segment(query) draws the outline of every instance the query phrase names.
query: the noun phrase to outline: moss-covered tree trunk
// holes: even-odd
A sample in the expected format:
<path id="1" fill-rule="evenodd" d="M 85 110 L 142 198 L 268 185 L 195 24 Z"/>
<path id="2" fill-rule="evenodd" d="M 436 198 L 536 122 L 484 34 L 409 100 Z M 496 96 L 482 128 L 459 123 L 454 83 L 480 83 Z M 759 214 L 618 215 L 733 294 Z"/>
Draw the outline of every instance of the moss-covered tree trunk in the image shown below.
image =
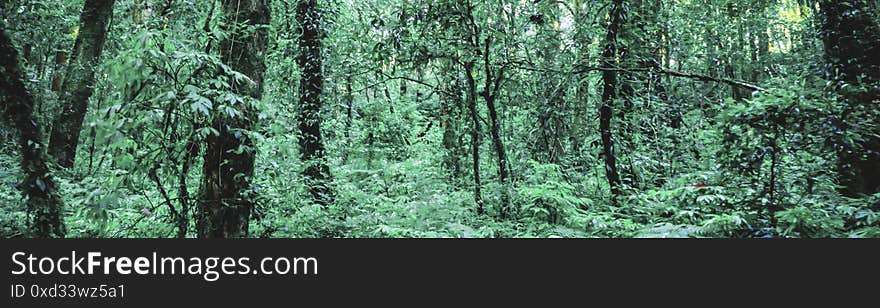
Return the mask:
<path id="1" fill-rule="evenodd" d="M 18 63 L 18 54 L 5 30 L 5 26 L 0 31 L 0 100 L 4 117 L 18 133 L 18 143 L 22 154 L 21 168 L 25 175 L 25 179 L 19 187 L 27 197 L 28 212 L 34 217 L 31 226 L 34 237 L 65 237 L 65 230 L 62 215 L 63 204 L 56 192 L 56 186 L 49 172 L 46 161 L 46 156 L 41 138 L 41 128 L 32 116 L 34 104 L 33 98 L 25 87 L 22 80 L 23 76 Z"/>
<path id="2" fill-rule="evenodd" d="M 262 98 L 264 74 L 266 69 L 264 61 L 268 46 L 268 27 L 270 20 L 269 0 L 222 0 L 222 6 L 225 17 L 224 23 L 229 35 L 219 43 L 219 51 L 223 62 L 234 70 L 247 76 L 251 81 L 235 80 L 232 84 L 234 92 L 246 98 L 242 104 L 234 106 L 241 114 L 233 117 L 221 112 L 216 112 L 212 126 L 219 134 L 208 136 L 204 162 L 204 167 L 197 223 L 198 236 L 205 238 L 247 237 L 250 214 L 253 207 L 253 191 L 251 184 L 254 173 L 255 150 L 253 140 L 248 133 L 254 129 L 257 113 L 253 102 Z"/>
<path id="3" fill-rule="evenodd" d="M 880 25 L 878 25 L 876 13 L 868 2 L 864 0 L 820 1 L 822 20 L 822 29 L 821 33 L 824 46 L 827 75 L 829 79 L 836 81 L 837 90 L 843 102 L 842 111 L 836 117 L 836 132 L 833 143 L 838 155 L 838 175 L 843 194 L 849 196 L 876 193 L 880 190 L 880 133 L 877 124 L 880 119 L 880 111 L 877 107 L 880 103 Z M 854 141 L 849 136 L 854 133 L 863 136 L 862 140 Z"/>
<path id="4" fill-rule="evenodd" d="M 69 168 L 73 166 L 80 133 L 87 110 L 89 98 L 92 96 L 96 82 L 96 72 L 110 25 L 114 0 L 86 0 L 81 13 L 79 31 L 70 57 L 70 62 L 64 76 L 59 95 L 59 102 L 62 110 L 54 122 L 49 147 L 49 153 L 61 167 Z"/>
<path id="5" fill-rule="evenodd" d="M 301 26 L 301 34 L 298 42 L 300 51 L 298 61 L 301 68 L 301 75 L 299 92 L 300 98 L 299 129 L 300 129 L 299 142 L 301 158 L 305 166 L 303 173 L 305 183 L 315 203 L 326 206 L 333 201 L 333 192 L 330 185 L 331 175 L 325 156 L 325 148 L 322 140 L 321 123 L 322 94 L 324 86 L 322 44 L 322 38 L 323 34 L 321 16 L 317 0 L 299 0 L 297 7 L 297 18 Z"/>

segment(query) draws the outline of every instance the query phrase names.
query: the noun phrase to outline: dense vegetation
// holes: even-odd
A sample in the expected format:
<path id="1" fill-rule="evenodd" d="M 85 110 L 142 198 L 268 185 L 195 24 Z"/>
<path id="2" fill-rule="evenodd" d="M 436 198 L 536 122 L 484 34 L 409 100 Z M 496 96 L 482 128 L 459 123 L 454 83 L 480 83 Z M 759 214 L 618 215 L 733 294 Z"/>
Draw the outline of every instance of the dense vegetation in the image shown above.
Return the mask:
<path id="1" fill-rule="evenodd" d="M 5 0 L 0 5 L 0 98 L 4 115 L 0 173 L 0 235 L 12 237 L 880 237 L 880 16 L 880 0 L 601 0 L 374 0 Z"/>

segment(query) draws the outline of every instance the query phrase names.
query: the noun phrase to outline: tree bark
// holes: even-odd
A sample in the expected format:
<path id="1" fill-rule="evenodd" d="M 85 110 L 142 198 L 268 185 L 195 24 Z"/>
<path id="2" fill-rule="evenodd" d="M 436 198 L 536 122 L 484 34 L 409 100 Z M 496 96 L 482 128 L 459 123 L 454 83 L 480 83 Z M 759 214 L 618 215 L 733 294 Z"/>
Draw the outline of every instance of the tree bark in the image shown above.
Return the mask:
<path id="1" fill-rule="evenodd" d="M 252 82 L 237 80 L 232 81 L 233 91 L 246 98 L 243 105 L 238 108 L 242 116 L 231 117 L 222 112 L 217 112 L 212 125 L 219 135 L 209 135 L 205 152 L 202 189 L 197 225 L 198 236 L 208 238 L 247 237 L 250 214 L 252 210 L 254 192 L 251 186 L 254 169 L 255 152 L 253 140 L 247 134 L 254 129 L 257 113 L 252 102 L 262 98 L 264 73 L 266 69 L 264 60 L 268 45 L 268 27 L 270 20 L 269 0 L 223 0 L 222 5 L 229 36 L 220 42 L 219 47 L 222 62 L 231 68 L 249 77 Z"/>
<path id="2" fill-rule="evenodd" d="M 326 161 L 324 144 L 322 140 L 321 125 L 322 92 L 324 86 L 322 44 L 323 33 L 320 14 L 317 0 L 299 0 L 297 7 L 297 19 L 300 23 L 302 30 L 299 40 L 300 54 L 298 60 L 301 70 L 300 89 L 299 88 L 300 100 L 299 127 L 300 131 L 299 142 L 301 158 L 305 166 L 303 173 L 305 183 L 315 203 L 327 207 L 333 200 L 334 196 L 330 184 L 332 177 Z"/>
<path id="3" fill-rule="evenodd" d="M 22 81 L 23 74 L 19 67 L 18 55 L 4 27 L 0 31 L 0 68 L 3 72 L 0 76 L 0 100 L 5 118 L 18 133 L 18 141 L 22 156 L 21 163 L 21 169 L 25 175 L 24 181 L 18 186 L 27 197 L 27 209 L 33 216 L 33 220 L 30 226 L 34 236 L 43 238 L 54 237 L 64 237 L 66 232 L 62 216 L 63 202 L 56 192 L 57 188 L 47 166 L 47 158 L 41 138 L 41 128 L 32 116 L 34 105 L 34 100 Z"/>
<path id="4" fill-rule="evenodd" d="M 617 169 L 615 151 L 614 139 L 612 134 L 611 123 L 613 116 L 613 110 L 614 102 L 617 98 L 617 71 L 603 71 L 603 87 L 602 102 L 599 110 L 601 139 L 603 147 L 603 154 L 605 165 L 606 176 L 609 183 L 612 199 L 616 204 L 616 198 L 619 194 L 620 177 Z M 603 52 L 603 66 L 608 67 L 617 67 L 618 49 L 617 35 L 625 21 L 624 17 L 624 0 L 614 0 L 610 10 L 610 20 L 607 30 L 605 41 L 606 46 Z"/>
<path id="5" fill-rule="evenodd" d="M 56 119 L 51 131 L 49 153 L 61 167 L 68 168 L 73 167 L 80 133 L 87 110 L 89 99 L 93 93 L 96 80 L 96 72 L 110 25 L 114 0 L 86 0 L 81 14 L 79 32 L 70 56 L 70 61 L 62 82 L 59 101 L 63 109 Z"/>

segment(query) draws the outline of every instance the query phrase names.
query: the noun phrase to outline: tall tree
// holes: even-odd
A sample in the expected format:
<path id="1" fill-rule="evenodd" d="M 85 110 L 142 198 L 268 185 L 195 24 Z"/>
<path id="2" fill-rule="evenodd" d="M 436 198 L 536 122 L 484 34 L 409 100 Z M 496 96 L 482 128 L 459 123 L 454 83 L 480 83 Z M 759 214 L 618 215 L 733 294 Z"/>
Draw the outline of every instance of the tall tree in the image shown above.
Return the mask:
<path id="1" fill-rule="evenodd" d="M 537 54 L 541 60 L 540 66 L 547 71 L 540 75 L 536 85 L 542 89 L 537 92 L 538 108 L 538 128 L 533 153 L 537 160 L 547 163 L 560 164 L 564 150 L 563 138 L 566 132 L 565 113 L 566 115 L 565 88 L 563 79 L 568 77 L 553 73 L 558 71 L 558 67 L 560 63 L 560 52 L 562 43 L 560 27 L 561 13 L 560 7 L 561 3 L 544 1 L 537 4 L 539 9 L 536 14 L 531 16 L 530 20 L 538 30 L 535 35 L 543 46 L 537 49 Z"/>
<path id="2" fill-rule="evenodd" d="M 25 87 L 22 80 L 23 76 L 18 63 L 18 54 L 6 32 L 4 25 L 0 32 L 0 68 L 3 72 L 0 76 L 0 100 L 5 117 L 18 133 L 18 142 L 21 152 L 21 168 L 25 175 L 25 179 L 19 186 L 27 197 L 27 209 L 34 216 L 31 226 L 33 234 L 37 237 L 64 237 L 66 233 L 61 213 L 63 208 L 63 203 L 56 191 L 56 186 L 47 166 L 43 143 L 41 139 L 41 128 L 32 116 L 34 105 L 34 99 Z"/>
<path id="3" fill-rule="evenodd" d="M 69 168 L 73 166 L 80 133 L 83 121 L 87 111 L 89 98 L 92 96 L 96 82 L 96 72 L 110 25 L 113 7 L 115 0 L 85 0 L 80 20 L 79 31 L 69 58 L 70 62 L 62 82 L 59 100 L 62 110 L 56 119 L 52 128 L 49 149 L 49 153 L 61 167 Z"/>
<path id="4" fill-rule="evenodd" d="M 268 46 L 268 26 L 270 22 L 270 13 L 269 0 L 223 0 L 224 23 L 228 34 L 218 45 L 222 61 L 232 69 L 245 75 L 251 80 L 234 79 L 232 83 L 233 91 L 245 98 L 243 105 L 239 110 L 241 115 L 232 117 L 224 112 L 216 112 L 212 125 L 218 135 L 209 135 L 205 154 L 201 198 L 197 223 L 198 237 L 219 238 L 248 236 L 249 219 L 253 205 L 253 193 L 251 183 L 254 172 L 255 151 L 253 140 L 248 133 L 254 129 L 257 113 L 253 102 L 262 99 L 264 76 L 266 68 L 264 61 Z"/>
<path id="5" fill-rule="evenodd" d="M 613 116 L 613 110 L 614 103 L 618 96 L 618 79 L 617 72 L 613 70 L 604 70 L 602 76 L 603 86 L 602 99 L 599 111 L 599 115 L 601 140 L 603 148 L 602 153 L 604 158 L 604 162 L 606 174 L 613 200 L 619 195 L 620 176 L 617 168 L 615 150 L 615 142 L 612 133 L 611 123 Z M 602 55 L 604 67 L 612 68 L 617 66 L 619 53 L 618 33 L 620 32 L 625 22 L 625 13 L 624 0 L 614 0 L 610 8 L 609 17 L 609 21 L 605 38 L 605 47 Z"/>
<path id="6" fill-rule="evenodd" d="M 462 174 L 461 166 L 462 146 L 460 131 L 460 124 L 462 113 L 462 80 L 460 72 L 453 61 L 444 61 L 444 71 L 445 81 L 447 85 L 440 99 L 440 121 L 443 132 L 442 143 L 445 150 L 444 162 L 443 163 L 454 183 Z"/>
<path id="7" fill-rule="evenodd" d="M 583 0 L 575 0 L 572 5 L 575 10 L 573 18 L 574 26 L 573 38 L 577 43 L 575 57 L 577 66 L 589 65 L 590 53 L 589 43 L 592 39 L 592 34 L 589 28 L 592 19 L 590 15 L 591 10 L 587 8 Z M 581 152 L 584 144 L 584 134 L 591 130 L 587 128 L 589 108 L 586 103 L 582 104 L 574 103 L 571 109 L 571 127 L 568 135 L 570 139 L 569 143 L 571 147 L 570 153 L 576 156 L 575 166 L 580 167 L 584 166 L 583 156 Z M 580 72 L 573 76 L 577 79 L 575 91 L 576 95 L 575 102 L 587 102 L 590 94 L 590 82 L 586 80 L 589 74 L 585 72 Z"/>
<path id="8" fill-rule="evenodd" d="M 330 184 L 331 174 L 325 158 L 325 148 L 322 140 L 321 125 L 322 92 L 324 87 L 322 43 L 323 33 L 321 15 L 317 0 L 300 0 L 297 5 L 296 14 L 301 27 L 301 34 L 298 41 L 300 52 L 298 59 L 301 70 L 300 89 L 299 87 L 300 101 L 299 126 L 300 131 L 299 140 L 301 159 L 306 166 L 303 173 L 305 183 L 314 201 L 318 204 L 326 206 L 333 201 L 333 192 Z"/>
<path id="9" fill-rule="evenodd" d="M 474 194 L 474 198 L 477 209 L 477 213 L 481 214 L 485 213 L 484 202 L 482 196 L 482 187 L 480 169 L 480 160 L 481 128 L 480 120 L 477 108 L 477 96 L 476 83 L 473 72 L 474 68 L 474 62 L 470 61 L 464 63 L 463 68 L 467 83 L 467 90 L 466 99 L 472 125 L 471 130 L 471 151 L 473 163 Z"/>
<path id="10" fill-rule="evenodd" d="M 880 130 L 877 125 L 880 115 L 876 106 L 880 100 L 880 32 L 876 13 L 868 0 L 825 0 L 820 2 L 822 19 L 821 32 L 824 47 L 827 76 L 835 81 L 843 103 L 842 111 L 837 116 L 835 125 L 837 130 L 835 145 L 838 155 L 838 172 L 843 194 L 850 196 L 880 192 Z M 853 133 L 865 136 L 861 141 L 853 141 L 852 137 Z"/>
<path id="11" fill-rule="evenodd" d="M 501 137 L 500 122 L 495 102 L 499 95 L 504 78 L 504 66 L 496 71 L 498 72 L 493 72 L 490 56 L 492 42 L 491 37 L 487 37 L 485 41 L 484 62 L 485 86 L 481 92 L 486 104 L 490 121 L 490 133 L 497 160 L 499 181 L 502 188 L 501 199 L 500 218 L 505 219 L 508 215 L 510 203 L 508 181 L 508 164 L 507 157 L 503 141 Z"/>

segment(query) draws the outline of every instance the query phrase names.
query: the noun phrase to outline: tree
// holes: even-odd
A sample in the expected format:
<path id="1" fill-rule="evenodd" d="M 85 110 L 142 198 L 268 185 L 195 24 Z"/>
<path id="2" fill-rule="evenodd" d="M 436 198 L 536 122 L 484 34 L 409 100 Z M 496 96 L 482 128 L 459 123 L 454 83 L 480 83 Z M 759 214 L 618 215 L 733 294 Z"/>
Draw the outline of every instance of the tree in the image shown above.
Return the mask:
<path id="1" fill-rule="evenodd" d="M 560 164 L 564 151 L 563 139 L 567 130 L 565 118 L 567 109 L 565 98 L 566 85 L 565 80 L 568 76 L 551 73 L 560 65 L 561 33 L 560 28 L 561 2 L 537 2 L 537 13 L 531 16 L 530 21 L 540 30 L 535 36 L 541 38 L 542 47 L 537 49 L 541 60 L 540 65 L 547 71 L 538 76 L 537 85 L 542 88 L 535 99 L 538 103 L 537 107 L 538 111 L 537 117 L 538 121 L 537 135 L 534 142 L 533 156 L 539 161 L 546 163 Z"/>
<path id="2" fill-rule="evenodd" d="M 443 130 L 443 134 L 442 143 L 445 150 L 445 158 L 443 164 L 445 168 L 448 172 L 451 180 L 456 181 L 461 177 L 463 172 L 461 164 L 462 148 L 460 132 L 462 113 L 462 79 L 459 73 L 460 71 L 453 61 L 444 61 L 446 87 L 442 94 L 440 105 L 440 125 Z"/>
<path id="3" fill-rule="evenodd" d="M 854 197 L 863 194 L 872 194 L 880 191 L 880 130 L 877 125 L 880 115 L 877 110 L 877 105 L 880 100 L 880 30 L 875 12 L 866 0 L 848 0 L 844 1 L 820 1 L 822 19 L 821 32 L 826 64 L 825 68 L 827 77 L 835 82 L 836 89 L 840 96 L 843 104 L 842 109 L 835 117 L 836 130 L 833 143 L 838 156 L 837 170 L 843 194 Z"/>
<path id="4" fill-rule="evenodd" d="M 270 8 L 267 0 L 222 0 L 222 6 L 228 35 L 219 43 L 219 50 L 223 63 L 247 77 L 243 78 L 233 75 L 233 91 L 243 97 L 240 115 L 230 115 L 225 112 L 216 112 L 212 125 L 217 134 L 208 136 L 204 160 L 203 179 L 197 226 L 199 237 L 220 238 L 248 236 L 249 221 L 253 205 L 254 192 L 251 186 L 254 170 L 255 151 L 253 139 L 250 134 L 255 127 L 257 113 L 253 102 L 262 99 L 265 69 L 264 58 L 268 48 L 268 27 L 270 20 Z"/>
<path id="5" fill-rule="evenodd" d="M 323 33 L 321 15 L 317 0 L 300 0 L 297 5 L 296 15 L 302 30 L 299 40 L 300 53 L 298 59 L 301 70 L 300 88 L 299 141 L 301 159 L 306 166 L 303 172 L 304 181 L 315 203 L 326 206 L 333 201 L 333 193 L 330 186 L 331 176 L 329 168 L 326 162 L 324 144 L 322 140 L 321 125 L 322 92 L 324 87 L 322 43 Z"/>
<path id="6" fill-rule="evenodd" d="M 614 138 L 612 133 L 611 122 L 613 117 L 614 103 L 618 96 L 618 79 L 617 72 L 612 70 L 607 70 L 602 73 L 603 88 L 601 105 L 599 110 L 600 124 L 599 128 L 603 147 L 602 152 L 604 159 L 604 165 L 613 201 L 619 194 L 620 177 L 617 169 Z M 626 21 L 625 13 L 624 0 L 614 0 L 610 8 L 609 17 L 609 21 L 605 38 L 605 47 L 602 55 L 603 59 L 603 65 L 606 67 L 616 67 L 618 62 L 619 50 L 618 34 Z"/>
<path id="7" fill-rule="evenodd" d="M 445 0 L 322 1 L 220 0 L 201 1 L 141 0 L 115 2 L 113 25 L 97 72 L 84 69 L 91 31 L 102 27 L 77 18 L 100 1 L 0 0 L 6 34 L 17 44 L 19 74 L 34 103 L 20 114 L 8 110 L 23 101 L 0 101 L 13 125 L 0 128 L 0 162 L 14 162 L 14 170 L 0 168 L 2 183 L 20 182 L 17 164 L 25 153 L 29 185 L 0 185 L 0 238 L 41 232 L 54 237 L 67 221 L 67 237 L 281 237 L 490 236 L 557 237 L 705 236 L 720 237 L 877 237 L 880 233 L 877 223 L 880 179 L 880 98 L 878 0 L 503 1 Z M 39 133 L 22 114 L 49 130 L 67 95 L 90 87 L 76 85 L 76 70 L 95 76 L 81 132 L 55 127 L 87 146 L 67 149 L 77 158 L 61 157 L 79 169 L 50 174 L 62 193 L 45 194 L 54 157 L 44 154 L 49 169 L 39 164 Z M 79 57 L 70 68 L 66 68 L 68 55 Z M 3 99 L 12 91 L 23 87 L 5 86 Z"/>
<path id="8" fill-rule="evenodd" d="M 503 141 L 501 137 L 500 123 L 495 102 L 499 95 L 504 78 L 504 66 L 493 74 L 492 64 L 490 60 L 490 53 L 492 41 L 490 36 L 485 39 L 484 63 L 485 85 L 481 92 L 486 104 L 490 121 L 490 131 L 497 160 L 499 181 L 502 187 L 500 215 L 501 219 L 505 219 L 509 211 L 508 172 L 508 161 Z"/>
<path id="9" fill-rule="evenodd" d="M 113 7 L 115 0 L 86 0 L 81 14 L 79 31 L 70 56 L 70 62 L 62 82 L 59 100 L 62 110 L 56 119 L 52 128 L 48 152 L 57 162 L 62 167 L 69 168 L 74 165 L 79 136 L 88 107 L 88 102 L 94 91 L 96 80 L 96 72 L 110 25 Z"/>
<path id="10" fill-rule="evenodd" d="M 485 213 L 485 209 L 482 194 L 482 186 L 480 170 L 480 161 L 481 129 L 480 119 L 477 108 L 477 94 L 475 78 L 473 72 L 475 63 L 470 61 L 463 64 L 463 69 L 465 74 L 467 87 L 466 100 L 471 120 L 471 147 L 474 188 L 474 200 L 477 207 L 477 213 L 481 214 Z"/>
<path id="11" fill-rule="evenodd" d="M 37 237 L 65 237 L 66 231 L 62 216 L 63 202 L 56 192 L 57 188 L 47 166 L 47 157 L 44 151 L 44 145 L 41 138 L 41 128 L 32 116 L 34 105 L 34 100 L 22 81 L 23 75 L 18 63 L 18 54 L 4 27 L 0 31 L 0 68 L 3 72 L 0 76 L 0 99 L 3 103 L 2 107 L 4 116 L 15 129 L 18 136 L 18 143 L 21 153 L 21 169 L 26 177 L 19 187 L 27 197 L 27 210 L 34 216 L 31 225 L 33 235 Z"/>

